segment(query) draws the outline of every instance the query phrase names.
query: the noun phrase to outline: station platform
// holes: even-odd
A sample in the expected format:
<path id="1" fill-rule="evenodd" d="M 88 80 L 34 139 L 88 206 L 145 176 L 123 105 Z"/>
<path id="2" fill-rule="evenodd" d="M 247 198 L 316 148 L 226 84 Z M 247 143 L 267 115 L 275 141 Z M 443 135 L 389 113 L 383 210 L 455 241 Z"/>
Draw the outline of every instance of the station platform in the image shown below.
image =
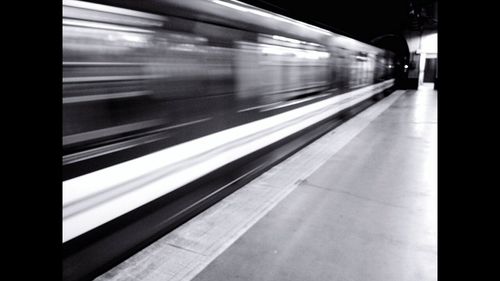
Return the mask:
<path id="1" fill-rule="evenodd" d="M 165 281 L 284 280 L 288 281 L 321 280 L 420 281 L 437 280 L 437 91 L 425 88 L 420 90 L 398 90 L 347 121 L 186 223 L 101 276 L 95 280 L 160 280 Z"/>

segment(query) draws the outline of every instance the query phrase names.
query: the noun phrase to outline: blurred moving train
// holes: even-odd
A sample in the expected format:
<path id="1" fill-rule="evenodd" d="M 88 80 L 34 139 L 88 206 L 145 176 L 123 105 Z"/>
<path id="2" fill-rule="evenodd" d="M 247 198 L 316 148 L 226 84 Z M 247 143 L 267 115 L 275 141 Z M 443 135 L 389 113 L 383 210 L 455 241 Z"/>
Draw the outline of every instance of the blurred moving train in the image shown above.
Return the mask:
<path id="1" fill-rule="evenodd" d="M 227 194 L 274 163 L 332 128 L 332 118 L 370 100 L 379 93 L 393 89 L 395 57 L 392 53 L 325 30 L 233 0 L 153 0 L 149 1 L 115 0 L 83 1 L 63 0 L 63 274 L 65 280 L 91 279 Z"/>

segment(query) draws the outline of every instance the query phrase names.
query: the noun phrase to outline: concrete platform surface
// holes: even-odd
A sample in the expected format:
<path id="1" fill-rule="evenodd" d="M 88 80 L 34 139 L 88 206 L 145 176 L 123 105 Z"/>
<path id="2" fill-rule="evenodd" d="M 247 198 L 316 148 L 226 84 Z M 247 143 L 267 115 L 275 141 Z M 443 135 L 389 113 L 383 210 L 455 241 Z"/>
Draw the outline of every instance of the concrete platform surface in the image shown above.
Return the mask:
<path id="1" fill-rule="evenodd" d="M 198 281 L 251 280 L 267 281 L 275 280 L 292 281 L 315 280 L 425 281 L 437 279 L 437 92 L 432 90 L 406 91 L 395 103 L 379 116 L 365 129 L 311 175 L 302 181 L 300 185 L 192 280 Z"/>

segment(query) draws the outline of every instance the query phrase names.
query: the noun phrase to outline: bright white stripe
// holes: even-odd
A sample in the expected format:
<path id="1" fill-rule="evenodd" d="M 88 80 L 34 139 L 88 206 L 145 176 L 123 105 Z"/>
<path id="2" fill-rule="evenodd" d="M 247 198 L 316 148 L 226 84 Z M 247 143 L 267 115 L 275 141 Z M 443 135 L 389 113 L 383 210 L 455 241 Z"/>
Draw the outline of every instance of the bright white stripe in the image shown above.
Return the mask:
<path id="1" fill-rule="evenodd" d="M 282 103 L 279 105 L 273 107 L 267 108 L 260 110 L 263 112 L 277 109 L 301 103 L 315 99 L 319 99 L 320 98 L 329 95 L 327 94 L 321 94 L 323 95 L 308 97 L 303 99 Z"/>
<path id="2" fill-rule="evenodd" d="M 165 17 L 153 14 L 146 13 L 128 9 L 121 8 L 105 5 L 86 2 L 81 1 L 67 0 L 63 0 L 63 5 L 68 6 L 85 9 L 98 11 L 111 13 L 124 15 L 143 18 L 152 19 L 161 21 L 165 20 Z"/>
<path id="3" fill-rule="evenodd" d="M 234 9 L 244 12 L 246 12 L 280 21 L 286 22 L 291 24 L 310 29 L 317 32 L 331 36 L 332 32 L 321 28 L 292 19 L 278 14 L 272 13 L 268 11 L 261 10 L 253 6 L 234 0 L 228 0 L 232 2 L 232 3 L 218 0 L 212 0 L 214 3 Z M 243 7 L 247 6 L 251 8 Z M 239 3 L 238 4 L 232 4 L 234 3 Z"/>
<path id="4" fill-rule="evenodd" d="M 140 62 L 77 62 L 73 61 L 65 62 L 63 60 L 63 66 L 140 66 L 149 65 L 153 65 L 156 63 Z"/>
<path id="5" fill-rule="evenodd" d="M 265 108 L 260 111 L 263 112 L 281 108 L 308 101 L 314 99 L 318 99 L 322 97 L 329 95 L 327 94 L 322 94 L 322 95 L 311 97 L 306 98 L 298 100 L 286 102 L 281 101 L 263 105 L 256 106 L 236 111 L 239 112 L 243 112 L 255 109 L 264 108 Z M 265 107 L 270 107 L 268 108 Z"/>
<path id="6" fill-rule="evenodd" d="M 132 91 L 130 92 L 125 92 L 106 94 L 94 95 L 90 95 L 71 97 L 67 97 L 63 98 L 63 104 L 67 104 L 84 102 L 97 101 L 115 99 L 119 99 L 135 97 L 150 95 L 152 91 Z"/>
<path id="7" fill-rule="evenodd" d="M 144 29 L 129 27 L 113 24 L 102 23 L 90 21 L 81 20 L 69 19 L 63 19 L 63 25 L 68 25 L 82 27 L 83 27 L 112 30 L 119 31 L 133 32 L 142 33 L 154 33 L 154 31 Z"/>
<path id="8" fill-rule="evenodd" d="M 161 118 L 151 119 L 146 121 L 142 121 L 120 125 L 86 132 L 63 136 L 63 146 L 70 145 L 80 142 L 102 137 L 109 137 L 109 136 L 146 128 L 164 124 L 165 120 Z"/>
<path id="9" fill-rule="evenodd" d="M 243 112 L 255 109 L 257 109 L 273 105 L 281 103 L 282 102 L 274 102 L 274 103 L 262 105 L 252 107 L 243 109 L 241 110 L 236 111 L 238 112 Z"/>
<path id="10" fill-rule="evenodd" d="M 122 76 L 99 76 L 77 77 L 69 77 L 63 78 L 63 83 L 76 83 L 97 82 L 118 81 L 139 80 L 143 80 L 159 78 L 165 78 L 169 76 L 163 75 L 124 75 Z"/>
<path id="11" fill-rule="evenodd" d="M 232 128 L 190 141 L 132 160 L 63 182 L 63 210 L 76 203 L 80 203 L 84 200 L 96 200 L 92 196 L 108 192 L 114 192 L 122 186 L 126 187 L 128 192 L 73 215 L 63 218 L 63 243 L 102 224 L 145 204 L 213 171 L 220 167 L 288 136 L 329 117 L 338 112 L 372 96 L 384 88 L 390 87 L 393 83 L 393 79 L 340 95 L 280 114 Z M 138 184 L 133 189 L 129 188 L 134 184 Z"/>

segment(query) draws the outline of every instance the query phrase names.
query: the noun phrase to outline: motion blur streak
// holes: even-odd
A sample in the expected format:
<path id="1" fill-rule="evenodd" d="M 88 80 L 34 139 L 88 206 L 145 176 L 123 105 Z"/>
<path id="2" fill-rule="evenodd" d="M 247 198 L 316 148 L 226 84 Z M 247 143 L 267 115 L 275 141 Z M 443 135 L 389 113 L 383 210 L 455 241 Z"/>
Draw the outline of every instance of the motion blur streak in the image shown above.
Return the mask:
<path id="1" fill-rule="evenodd" d="M 258 121 L 230 129 L 198 139 L 137 159 L 70 180 L 63 182 L 63 202 L 64 230 L 63 241 L 67 240 L 163 195 L 216 169 L 240 157 L 272 143 L 334 114 L 345 108 L 357 103 L 378 92 L 374 89 L 384 89 L 392 86 L 392 80 L 376 86 L 372 86 L 326 100 Z"/>
<path id="2" fill-rule="evenodd" d="M 85 1 L 63 0 L 63 43 L 62 79 L 63 133 L 63 221 L 64 277 L 69 280 L 91 279 L 102 270 L 201 209 L 215 201 L 238 185 L 261 171 L 333 126 L 344 113 L 363 108 L 382 92 L 393 88 L 397 62 L 393 53 L 307 24 L 236 1 L 222 0 L 183 0 L 131 1 L 101 0 Z M 121 244 L 109 246 L 118 240 Z M 229 185 L 236 178 L 238 183 Z"/>

